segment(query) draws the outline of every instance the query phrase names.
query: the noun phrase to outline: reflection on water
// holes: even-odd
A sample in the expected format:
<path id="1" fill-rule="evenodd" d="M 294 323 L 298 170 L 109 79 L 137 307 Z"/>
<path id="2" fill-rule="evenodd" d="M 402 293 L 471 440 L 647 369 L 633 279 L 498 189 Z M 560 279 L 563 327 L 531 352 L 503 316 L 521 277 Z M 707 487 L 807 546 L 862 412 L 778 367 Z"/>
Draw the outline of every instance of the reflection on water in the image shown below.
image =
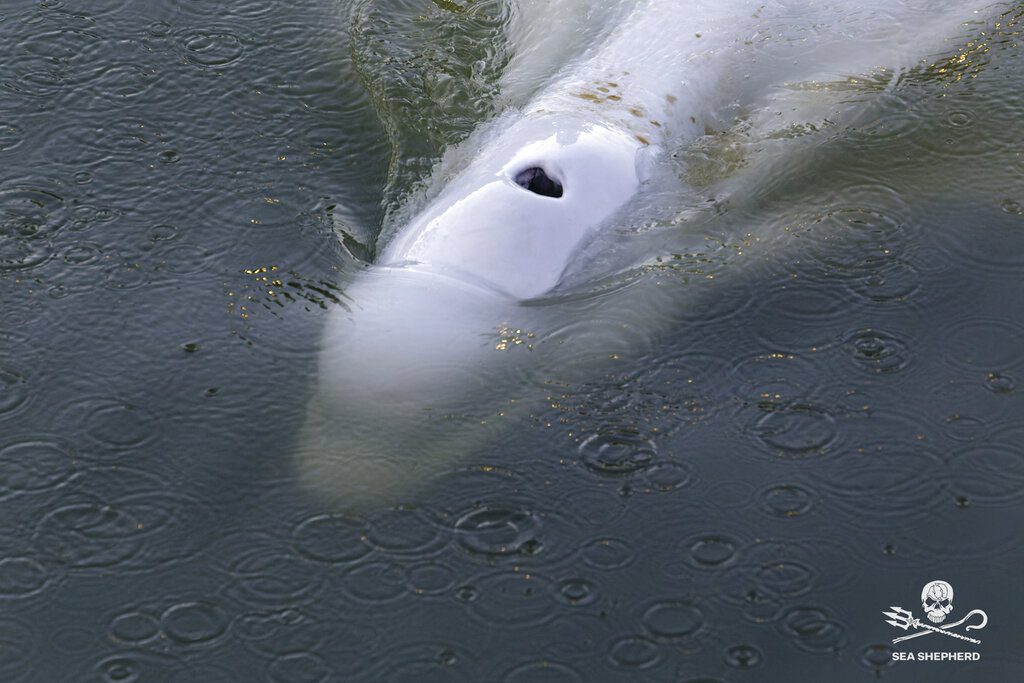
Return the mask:
<path id="1" fill-rule="evenodd" d="M 727 134 L 713 132 L 696 148 L 707 193 L 749 169 L 758 181 L 732 197 L 716 196 L 705 222 L 681 221 L 682 230 L 648 228 L 644 266 L 602 281 L 610 292 L 566 293 L 560 338 L 569 344 L 582 321 L 630 322 L 633 353 L 596 366 L 588 376 L 530 378 L 539 406 L 492 434 L 470 461 L 423 468 L 423 495 L 414 504 L 359 512 L 310 500 L 297 485 L 289 452 L 305 413 L 325 311 L 353 304 L 342 291 L 353 262 L 335 236 L 335 224 L 378 227 L 428 173 L 438 155 L 490 114 L 503 60 L 504 3 L 317 2 L 17 2 L 0 9 L 0 518 L 0 679 L 7 681 L 323 681 L 868 680 L 1018 680 L 1024 662 L 1015 647 L 1024 482 L 1020 270 L 1024 262 L 1024 110 L 1017 6 L 947 60 L 901 77 L 895 87 L 864 87 L 876 97 L 852 121 L 749 142 L 742 123 Z M 895 664 L 882 608 L 913 605 L 921 585 L 937 576 L 955 585 L 964 610 L 982 606 L 990 616 L 979 664 Z M 627 289 L 636 307 L 622 313 L 608 302 Z M 795 141 L 805 145 L 778 164 L 770 152 Z"/>

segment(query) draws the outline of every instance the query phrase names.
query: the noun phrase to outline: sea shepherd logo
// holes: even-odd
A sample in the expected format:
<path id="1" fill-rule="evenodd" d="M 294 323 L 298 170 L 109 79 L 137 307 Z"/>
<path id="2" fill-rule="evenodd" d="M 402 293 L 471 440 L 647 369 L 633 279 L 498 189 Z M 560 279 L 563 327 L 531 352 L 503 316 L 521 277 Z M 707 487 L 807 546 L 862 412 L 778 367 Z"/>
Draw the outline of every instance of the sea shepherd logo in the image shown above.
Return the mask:
<path id="1" fill-rule="evenodd" d="M 897 606 L 891 606 L 889 611 L 882 611 L 887 618 L 886 623 L 904 631 L 915 629 L 914 632 L 892 639 L 893 644 L 925 636 L 939 635 L 980 646 L 981 640 L 967 635 L 967 631 L 974 631 L 984 628 L 988 621 L 987 615 L 983 610 L 973 609 L 958 621 L 944 623 L 953 610 L 954 591 L 950 583 L 940 580 L 928 582 L 923 588 L 921 594 L 921 603 L 928 622 L 923 622 L 914 616 L 912 612 Z M 929 651 L 909 652 L 893 651 L 892 659 L 900 661 L 974 661 L 980 659 L 980 653 L 965 651 Z"/>

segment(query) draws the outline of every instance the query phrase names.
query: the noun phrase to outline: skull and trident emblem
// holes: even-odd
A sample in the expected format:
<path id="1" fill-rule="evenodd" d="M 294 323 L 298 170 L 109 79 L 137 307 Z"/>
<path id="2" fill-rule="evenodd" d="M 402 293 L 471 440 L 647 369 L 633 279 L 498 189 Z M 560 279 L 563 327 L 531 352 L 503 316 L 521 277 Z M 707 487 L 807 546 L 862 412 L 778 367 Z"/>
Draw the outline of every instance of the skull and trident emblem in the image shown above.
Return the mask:
<path id="1" fill-rule="evenodd" d="M 954 632 L 953 629 L 967 622 L 976 615 L 980 615 L 980 623 L 965 625 L 963 631 L 979 630 L 987 626 L 988 616 L 983 610 L 973 609 L 964 617 L 958 621 L 938 626 L 922 622 L 909 611 L 897 606 L 890 606 L 891 612 L 882 612 L 889 618 L 886 622 L 895 627 L 905 630 L 912 628 L 922 629 L 911 634 L 893 639 L 893 644 L 933 633 L 940 634 L 978 644 L 980 640 Z M 928 583 L 922 588 L 921 597 L 922 608 L 931 624 L 942 624 L 953 609 L 953 588 L 947 581 L 935 580 Z"/>

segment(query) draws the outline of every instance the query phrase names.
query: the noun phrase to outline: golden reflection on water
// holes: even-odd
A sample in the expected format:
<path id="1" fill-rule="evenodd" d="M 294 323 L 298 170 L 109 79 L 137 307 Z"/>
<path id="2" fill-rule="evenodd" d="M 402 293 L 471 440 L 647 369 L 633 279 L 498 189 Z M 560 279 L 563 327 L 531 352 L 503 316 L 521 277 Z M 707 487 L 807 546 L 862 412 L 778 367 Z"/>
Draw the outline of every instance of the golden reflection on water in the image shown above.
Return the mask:
<path id="1" fill-rule="evenodd" d="M 534 332 L 525 332 L 521 329 L 515 329 L 507 324 L 503 324 L 498 327 L 499 340 L 494 348 L 499 351 L 507 351 L 519 346 L 523 346 L 528 350 L 533 351 L 533 343 L 527 340 L 533 340 L 536 336 Z"/>
<path id="2" fill-rule="evenodd" d="M 1022 32 L 1020 24 L 1024 14 L 1024 2 L 1001 15 L 999 20 L 994 23 L 991 31 L 982 31 L 978 38 L 970 41 L 947 58 L 931 64 L 923 70 L 919 78 L 923 81 L 940 82 L 947 86 L 957 83 L 966 78 L 974 79 L 986 68 L 990 61 L 989 54 L 992 46 L 1007 46 L 1015 49 L 1019 46 L 1018 39 Z"/>

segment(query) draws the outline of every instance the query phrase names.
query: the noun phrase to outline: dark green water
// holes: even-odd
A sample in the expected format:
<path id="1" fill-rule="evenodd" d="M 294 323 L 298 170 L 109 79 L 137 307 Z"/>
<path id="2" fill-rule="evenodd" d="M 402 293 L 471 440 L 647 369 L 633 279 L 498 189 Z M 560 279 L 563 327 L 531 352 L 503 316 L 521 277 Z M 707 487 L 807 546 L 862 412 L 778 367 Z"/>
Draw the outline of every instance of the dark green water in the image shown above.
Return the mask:
<path id="1" fill-rule="evenodd" d="M 769 164 L 745 196 L 725 199 L 695 233 L 722 247 L 693 254 L 693 234 L 659 237 L 646 267 L 624 278 L 656 316 L 643 355 L 596 369 L 590 382 L 545 385 L 549 408 L 499 433 L 473 460 L 442 470 L 410 505 L 359 513 L 313 500 L 297 485 L 290 449 L 310 395 L 324 315 L 343 300 L 345 256 L 334 229 L 336 219 L 358 232 L 377 232 L 442 152 L 494 111 L 494 84 L 503 67 L 502 4 L 429 2 L 130 0 L 7 1 L 0 15 L 0 682 L 397 681 L 1018 681 L 1023 674 L 1024 520 L 1024 94 L 1018 5 L 948 72 L 924 71 L 879 94 L 847 125 L 817 133 L 789 161 Z M 953 619 L 982 608 L 990 619 L 976 647 L 936 634 L 896 647 L 881 611 L 898 604 L 921 617 L 920 588 L 935 578 L 955 587 Z M 710 181 L 738 163 L 732 147 L 711 136 L 687 162 Z M 979 662 L 893 663 L 892 650 L 981 652 Z"/>

